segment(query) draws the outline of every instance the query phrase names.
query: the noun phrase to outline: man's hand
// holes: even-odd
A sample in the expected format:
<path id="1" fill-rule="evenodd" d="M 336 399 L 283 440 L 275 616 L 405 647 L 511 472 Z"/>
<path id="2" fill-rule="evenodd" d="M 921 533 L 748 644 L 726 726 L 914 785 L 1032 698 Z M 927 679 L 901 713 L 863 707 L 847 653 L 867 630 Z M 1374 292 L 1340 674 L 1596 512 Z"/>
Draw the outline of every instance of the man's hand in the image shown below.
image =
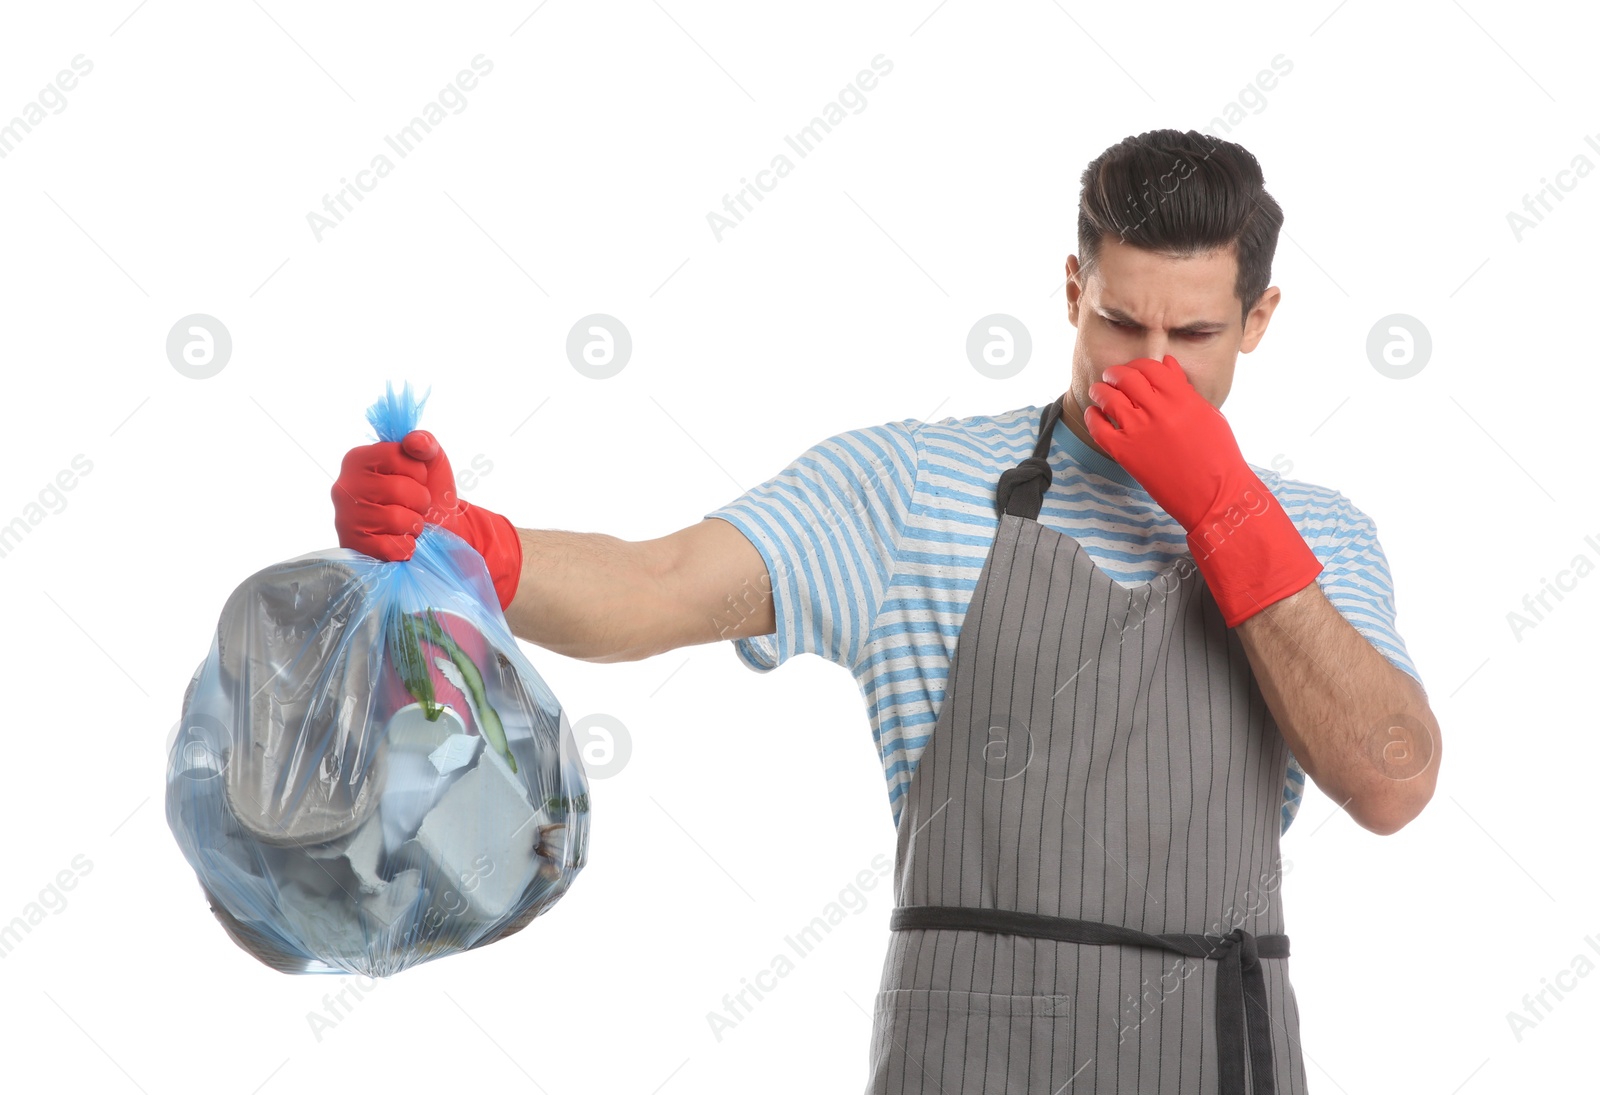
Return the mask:
<path id="1" fill-rule="evenodd" d="M 1301 590 L 1323 569 L 1277 500 L 1249 468 L 1224 417 L 1191 385 L 1174 356 L 1168 355 L 1160 363 L 1147 357 L 1106 369 L 1106 380 L 1091 384 L 1088 394 L 1096 405 L 1085 410 L 1085 424 L 1093 440 L 1132 475 L 1185 530 L 1192 553 L 1230 628 L 1269 605 Z"/>
<path id="2" fill-rule="evenodd" d="M 1209 512 L 1225 509 L 1227 497 L 1239 503 L 1245 491 L 1260 481 L 1249 471 L 1225 417 L 1193 388 L 1176 359 L 1168 354 L 1160 363 L 1146 357 L 1105 370 L 1106 381 L 1092 383 L 1088 394 L 1096 405 L 1085 410 L 1085 422 L 1093 440 L 1117 460 L 1186 531 L 1194 531 Z"/>
<path id="3" fill-rule="evenodd" d="M 426 430 L 413 430 L 400 442 L 381 442 L 349 449 L 331 493 L 340 545 L 386 561 L 410 559 L 424 523 L 440 525 L 468 542 L 484 559 L 502 609 L 509 607 L 521 576 L 522 548 L 516 529 L 506 517 L 458 498 L 452 468 L 436 438 Z"/>

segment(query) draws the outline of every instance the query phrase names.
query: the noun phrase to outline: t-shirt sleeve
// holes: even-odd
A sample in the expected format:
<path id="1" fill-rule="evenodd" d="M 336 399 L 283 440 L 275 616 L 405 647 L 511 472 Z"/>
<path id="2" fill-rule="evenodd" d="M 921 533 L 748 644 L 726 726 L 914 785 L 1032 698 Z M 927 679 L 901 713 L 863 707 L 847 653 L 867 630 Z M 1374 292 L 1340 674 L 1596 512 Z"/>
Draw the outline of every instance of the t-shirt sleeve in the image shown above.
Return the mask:
<path id="1" fill-rule="evenodd" d="M 1324 595 L 1343 617 L 1394 665 L 1422 684 L 1397 628 L 1395 596 L 1389 567 L 1373 521 L 1340 493 L 1336 500 L 1337 533 L 1311 546 L 1325 566 L 1317 579 Z"/>
<path id="2" fill-rule="evenodd" d="M 775 617 L 775 634 L 733 639 L 736 653 L 753 671 L 770 671 L 797 653 L 812 653 L 848 667 L 856 663 L 892 575 L 915 491 L 920 453 L 916 419 L 839 433 L 812 446 L 777 475 L 704 517 L 728 520 L 754 544 L 766 564 Z"/>
<path id="3" fill-rule="evenodd" d="M 1357 632 L 1367 639 L 1386 659 L 1424 686 L 1397 629 L 1395 595 L 1389 567 L 1373 521 L 1342 494 L 1336 494 L 1331 505 L 1315 519 L 1297 522 L 1306 540 L 1324 567 L 1316 579 L 1323 594 Z M 1286 832 L 1299 810 L 1307 777 L 1291 754 L 1285 784 L 1280 833 Z"/>

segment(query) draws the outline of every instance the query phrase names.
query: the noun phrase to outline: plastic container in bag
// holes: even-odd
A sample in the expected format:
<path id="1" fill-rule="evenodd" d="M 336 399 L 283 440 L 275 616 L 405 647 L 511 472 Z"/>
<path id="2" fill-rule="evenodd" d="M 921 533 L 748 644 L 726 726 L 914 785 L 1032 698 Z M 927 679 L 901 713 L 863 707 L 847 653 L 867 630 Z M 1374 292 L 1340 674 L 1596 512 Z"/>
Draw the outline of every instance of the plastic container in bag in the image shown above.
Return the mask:
<path id="1" fill-rule="evenodd" d="M 426 525 L 410 561 L 384 562 L 347 548 L 316 551 L 270 566 L 246 579 L 226 601 L 208 654 L 191 680 L 168 752 L 166 808 L 169 824 L 218 920 L 238 945 L 281 972 L 389 975 L 419 962 L 494 942 L 524 927 L 565 893 L 585 862 L 589 815 L 587 783 L 564 711 L 510 634 L 483 560 L 469 544 L 439 526 Z M 367 411 L 381 441 L 398 441 L 415 426 L 421 406 L 407 385 Z"/>

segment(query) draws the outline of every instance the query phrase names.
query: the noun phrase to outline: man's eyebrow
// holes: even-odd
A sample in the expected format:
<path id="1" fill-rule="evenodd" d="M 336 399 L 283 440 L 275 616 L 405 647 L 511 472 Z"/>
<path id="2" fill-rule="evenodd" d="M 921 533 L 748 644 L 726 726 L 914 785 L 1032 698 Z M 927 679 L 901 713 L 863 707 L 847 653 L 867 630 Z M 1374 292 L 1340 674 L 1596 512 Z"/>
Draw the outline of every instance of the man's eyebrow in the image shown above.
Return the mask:
<path id="1" fill-rule="evenodd" d="M 1187 333 L 1191 334 L 1214 333 L 1227 329 L 1227 323 L 1215 321 L 1196 321 L 1180 327 L 1171 329 L 1171 333 Z M 1143 327 L 1132 316 L 1119 309 L 1111 307 L 1098 307 L 1096 311 L 1105 318 L 1139 327 Z"/>

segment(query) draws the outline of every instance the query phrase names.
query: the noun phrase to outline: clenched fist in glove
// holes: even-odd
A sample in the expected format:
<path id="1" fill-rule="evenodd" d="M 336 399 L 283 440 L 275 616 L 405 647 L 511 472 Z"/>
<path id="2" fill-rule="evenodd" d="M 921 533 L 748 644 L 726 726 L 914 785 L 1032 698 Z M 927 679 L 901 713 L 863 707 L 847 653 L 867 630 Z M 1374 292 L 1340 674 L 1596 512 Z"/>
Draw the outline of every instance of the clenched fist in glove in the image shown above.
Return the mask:
<path id="1" fill-rule="evenodd" d="M 413 430 L 399 442 L 380 442 L 349 449 L 331 492 L 340 547 L 351 548 L 385 561 L 410 559 L 415 549 L 415 538 L 425 523 L 439 525 L 465 540 L 483 557 L 503 611 L 510 605 L 519 582 L 523 551 L 514 526 L 506 517 L 458 498 L 452 467 L 437 440 L 428 430 Z"/>
<path id="2" fill-rule="evenodd" d="M 1190 550 L 1229 627 L 1234 627 L 1269 605 L 1304 589 L 1323 568 L 1276 498 L 1247 466 L 1225 417 L 1194 388 L 1174 357 L 1167 354 L 1161 362 L 1146 357 L 1105 370 L 1105 380 L 1092 384 L 1087 392 L 1096 405 L 1085 410 L 1085 424 L 1093 440 L 1149 491 L 1153 499 L 1185 529 Z"/>

